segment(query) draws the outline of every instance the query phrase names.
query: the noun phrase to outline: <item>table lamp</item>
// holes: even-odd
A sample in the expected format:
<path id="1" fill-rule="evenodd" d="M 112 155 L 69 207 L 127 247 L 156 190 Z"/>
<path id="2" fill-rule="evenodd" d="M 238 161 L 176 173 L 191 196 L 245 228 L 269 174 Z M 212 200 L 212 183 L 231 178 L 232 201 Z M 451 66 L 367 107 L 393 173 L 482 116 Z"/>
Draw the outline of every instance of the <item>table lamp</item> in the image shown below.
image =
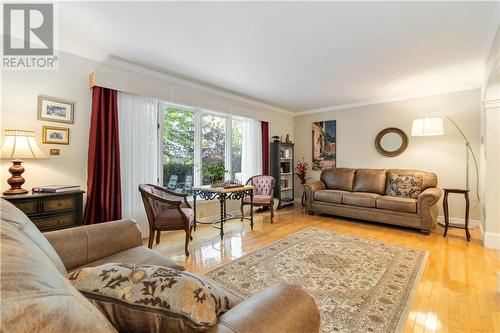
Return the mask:
<path id="1" fill-rule="evenodd" d="M 12 176 L 6 181 L 11 187 L 2 194 L 7 195 L 25 194 L 29 192 L 21 187 L 25 183 L 25 179 L 21 175 L 25 170 L 21 164 L 24 161 L 21 159 L 31 159 L 46 158 L 46 156 L 41 150 L 36 143 L 33 131 L 19 130 L 5 130 L 3 140 L 0 146 L 0 154 L 2 159 L 11 159 L 13 165 L 8 169 Z"/>

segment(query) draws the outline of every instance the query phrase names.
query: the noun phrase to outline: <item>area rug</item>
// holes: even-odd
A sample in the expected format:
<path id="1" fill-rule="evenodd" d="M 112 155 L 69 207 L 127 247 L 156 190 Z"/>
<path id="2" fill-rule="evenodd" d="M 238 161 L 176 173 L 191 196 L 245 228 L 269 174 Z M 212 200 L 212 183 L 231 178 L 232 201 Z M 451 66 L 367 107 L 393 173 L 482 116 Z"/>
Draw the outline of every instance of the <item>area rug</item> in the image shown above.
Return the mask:
<path id="1" fill-rule="evenodd" d="M 336 233 L 316 228 L 308 228 L 261 249 L 208 272 L 204 274 L 242 297 L 247 298 L 279 281 L 300 285 L 315 299 L 321 314 L 321 332 L 400 332 L 404 326 L 416 287 L 428 255 L 427 251 Z"/>

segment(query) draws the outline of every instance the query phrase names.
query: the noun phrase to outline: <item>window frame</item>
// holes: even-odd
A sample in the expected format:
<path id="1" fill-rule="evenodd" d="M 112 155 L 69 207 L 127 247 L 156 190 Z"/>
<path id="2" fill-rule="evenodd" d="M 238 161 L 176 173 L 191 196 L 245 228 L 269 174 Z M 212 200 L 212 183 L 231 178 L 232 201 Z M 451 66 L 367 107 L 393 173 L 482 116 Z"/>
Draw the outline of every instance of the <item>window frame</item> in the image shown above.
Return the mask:
<path id="1" fill-rule="evenodd" d="M 231 177 L 232 163 L 232 153 L 233 149 L 232 144 L 232 130 L 233 120 L 245 121 L 247 118 L 221 112 L 213 111 L 201 108 L 197 108 L 169 102 L 159 101 L 158 112 L 158 139 L 160 144 L 158 146 L 158 153 L 161 158 L 158 159 L 159 163 L 159 169 L 158 184 L 163 184 L 163 165 L 164 161 L 163 154 L 163 142 L 164 118 L 166 108 L 171 107 L 179 108 L 191 112 L 193 112 L 195 121 L 194 126 L 194 159 L 193 163 L 194 167 L 193 174 L 193 187 L 197 187 L 202 186 L 202 127 L 203 115 L 207 114 L 217 116 L 225 119 L 225 134 L 224 169 L 230 171 L 225 173 L 225 180 L 229 180 Z"/>

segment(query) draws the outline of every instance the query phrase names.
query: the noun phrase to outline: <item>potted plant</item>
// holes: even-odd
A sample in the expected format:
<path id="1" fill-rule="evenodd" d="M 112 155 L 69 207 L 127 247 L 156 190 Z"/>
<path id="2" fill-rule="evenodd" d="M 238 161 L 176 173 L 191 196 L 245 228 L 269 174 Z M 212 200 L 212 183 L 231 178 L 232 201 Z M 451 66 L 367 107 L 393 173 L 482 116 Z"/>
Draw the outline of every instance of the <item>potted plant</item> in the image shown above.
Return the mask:
<path id="1" fill-rule="evenodd" d="M 202 168 L 203 175 L 209 178 L 212 185 L 219 184 L 223 182 L 226 171 L 223 164 L 219 163 L 211 163 L 213 164 L 204 165 Z"/>
<path id="2" fill-rule="evenodd" d="M 306 163 L 303 157 L 300 162 L 296 164 L 295 169 L 295 173 L 299 179 L 300 184 L 304 187 L 310 177 L 308 177 L 309 166 L 307 162 Z M 305 204 L 306 194 L 304 188 L 303 190 L 303 194 L 301 199 L 301 203 L 303 207 Z"/>

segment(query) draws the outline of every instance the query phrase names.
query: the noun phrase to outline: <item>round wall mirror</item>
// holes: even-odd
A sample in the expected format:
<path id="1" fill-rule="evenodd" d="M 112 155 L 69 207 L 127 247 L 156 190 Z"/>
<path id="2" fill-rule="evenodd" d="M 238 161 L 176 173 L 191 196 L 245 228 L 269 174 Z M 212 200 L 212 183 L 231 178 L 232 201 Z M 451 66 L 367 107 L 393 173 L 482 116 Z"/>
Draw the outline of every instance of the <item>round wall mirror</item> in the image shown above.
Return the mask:
<path id="1" fill-rule="evenodd" d="M 408 138 L 406 134 L 400 129 L 391 127 L 383 130 L 378 134 L 375 140 L 375 144 L 377 151 L 383 155 L 388 157 L 392 157 L 397 156 L 404 152 L 407 147 L 408 143 Z"/>

